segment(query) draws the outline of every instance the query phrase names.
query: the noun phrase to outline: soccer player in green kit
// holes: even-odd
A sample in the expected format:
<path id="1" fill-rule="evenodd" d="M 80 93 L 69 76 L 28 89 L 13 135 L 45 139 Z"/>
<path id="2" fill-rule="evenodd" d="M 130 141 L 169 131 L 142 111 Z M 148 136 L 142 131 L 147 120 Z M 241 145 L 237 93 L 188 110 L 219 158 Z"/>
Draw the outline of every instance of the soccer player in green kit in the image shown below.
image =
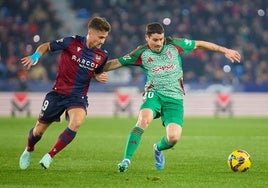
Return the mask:
<path id="1" fill-rule="evenodd" d="M 165 161 L 163 151 L 171 148 L 177 143 L 181 136 L 182 131 L 184 110 L 183 100 L 184 96 L 182 63 L 180 55 L 182 53 L 189 53 L 196 49 L 203 49 L 221 53 L 232 62 L 240 62 L 240 55 L 237 51 L 223 47 L 213 43 L 204 41 L 193 40 L 181 38 L 164 37 L 164 27 L 159 23 L 151 23 L 146 26 L 145 39 L 147 43 L 139 47 L 130 53 L 117 59 L 109 60 L 105 66 L 103 71 L 108 71 L 116 69 L 123 66 L 133 65 L 140 66 L 146 74 L 147 78 L 143 97 L 144 101 L 140 108 L 138 119 L 136 124 L 129 134 L 126 145 L 125 152 L 122 162 L 117 165 L 120 172 L 125 172 L 130 165 L 130 161 L 134 153 L 138 148 L 142 135 L 153 119 L 161 117 L 161 119 L 166 130 L 166 134 L 157 142 L 153 146 L 154 151 L 155 167 L 158 171 L 164 169 Z"/>

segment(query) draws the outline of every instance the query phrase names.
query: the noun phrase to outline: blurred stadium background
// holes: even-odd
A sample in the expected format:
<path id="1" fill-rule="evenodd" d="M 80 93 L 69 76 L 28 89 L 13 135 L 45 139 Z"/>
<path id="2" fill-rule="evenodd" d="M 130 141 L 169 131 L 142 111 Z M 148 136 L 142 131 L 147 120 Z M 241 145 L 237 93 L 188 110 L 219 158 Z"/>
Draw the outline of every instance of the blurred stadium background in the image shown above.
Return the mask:
<path id="1" fill-rule="evenodd" d="M 11 114 L 11 108 L 15 107 L 18 112 L 22 108 L 27 114 L 27 99 L 29 103 L 30 113 L 38 113 L 44 92 L 50 91 L 57 69 L 58 54 L 49 54 L 41 58 L 40 63 L 28 72 L 23 69 L 19 62 L 21 57 L 31 54 L 40 43 L 76 34 L 85 35 L 87 31 L 87 22 L 90 17 L 98 15 L 106 18 L 112 24 L 112 31 L 103 48 L 107 49 L 111 58 L 122 56 L 140 44 L 144 43 L 144 30 L 147 23 L 155 21 L 163 22 L 167 35 L 209 41 L 231 48 L 239 50 L 242 55 L 242 62 L 238 64 L 232 64 L 225 59 L 223 55 L 200 50 L 188 55 L 183 55 L 184 65 L 184 79 L 187 92 L 186 99 L 186 114 L 193 115 L 215 115 L 222 112 L 228 115 L 251 115 L 268 116 L 268 0 L 226 0 L 196 0 L 192 1 L 182 0 L 175 1 L 155 0 L 101 0 L 95 1 L 73 0 L 0 0 L 0 115 L 6 115 Z M 113 115 L 118 110 L 123 112 L 126 107 L 129 114 L 135 113 L 141 101 L 140 93 L 146 80 L 140 68 L 123 68 L 109 73 L 109 84 L 103 85 L 93 81 L 89 90 L 90 98 L 89 102 L 93 104 L 92 111 L 93 115 Z M 128 97 L 119 93 L 128 93 Z M 131 102 L 131 108 L 127 105 Z"/>

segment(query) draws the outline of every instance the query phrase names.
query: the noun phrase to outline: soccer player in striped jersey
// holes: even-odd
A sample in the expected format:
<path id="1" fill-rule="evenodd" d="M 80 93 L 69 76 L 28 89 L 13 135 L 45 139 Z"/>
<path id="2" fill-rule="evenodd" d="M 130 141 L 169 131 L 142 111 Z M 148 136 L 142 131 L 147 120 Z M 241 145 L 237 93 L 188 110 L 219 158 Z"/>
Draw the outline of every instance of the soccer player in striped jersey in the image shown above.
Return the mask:
<path id="1" fill-rule="evenodd" d="M 47 154 L 45 154 L 39 163 L 45 169 L 49 168 L 52 161 L 56 154 L 65 148 L 75 137 L 78 130 L 86 117 L 88 104 L 87 95 L 90 83 L 92 79 L 106 84 L 108 78 L 106 73 L 103 72 L 103 68 L 108 58 L 107 52 L 101 48 L 109 34 L 111 27 L 107 20 L 105 18 L 95 17 L 88 22 L 88 31 L 86 36 L 80 36 L 76 35 L 71 37 L 67 37 L 57 40 L 41 44 L 31 56 L 28 56 L 21 59 L 21 63 L 28 69 L 37 63 L 40 57 L 50 51 L 61 51 L 60 59 L 56 79 L 52 91 L 48 92 L 44 99 L 38 119 L 34 127 L 29 132 L 27 146 L 20 158 L 19 164 L 21 169 L 26 169 L 30 164 L 31 157 L 37 143 L 50 125 L 52 122 L 60 120 L 60 116 L 65 112 L 68 122 L 68 126 L 59 136 L 54 145 Z"/>
<path id="2" fill-rule="evenodd" d="M 128 168 L 132 158 L 139 145 L 142 135 L 152 121 L 154 119 L 160 117 L 166 130 L 166 134 L 157 142 L 153 146 L 154 151 L 155 167 L 158 171 L 164 169 L 165 161 L 163 151 L 171 148 L 177 143 L 181 136 L 183 124 L 184 107 L 183 100 L 184 96 L 183 77 L 182 63 L 180 54 L 185 53 L 189 53 L 196 49 L 203 49 L 221 53 L 232 62 L 240 62 L 240 55 L 237 51 L 220 46 L 210 42 L 180 38 L 164 37 L 164 27 L 159 23 L 151 23 L 146 26 L 145 39 L 147 43 L 139 47 L 130 53 L 117 59 L 109 60 L 105 66 L 104 71 L 113 70 L 123 66 L 133 65 L 140 66 L 143 70 L 147 77 L 143 98 L 144 100 L 140 108 L 138 119 L 136 124 L 130 132 L 127 141 L 123 160 L 118 165 L 119 172 L 125 172 Z"/>

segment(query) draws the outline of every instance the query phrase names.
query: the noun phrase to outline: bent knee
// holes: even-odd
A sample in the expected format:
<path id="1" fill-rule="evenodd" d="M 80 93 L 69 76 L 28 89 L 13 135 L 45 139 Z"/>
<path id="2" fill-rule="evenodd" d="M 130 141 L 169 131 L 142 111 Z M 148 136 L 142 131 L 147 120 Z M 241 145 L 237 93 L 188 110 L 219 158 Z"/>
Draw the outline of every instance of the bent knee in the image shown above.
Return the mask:
<path id="1" fill-rule="evenodd" d="M 77 131 L 80 127 L 83 121 L 81 120 L 74 120 L 70 122 L 68 127 L 72 130 L 75 131 Z"/>
<path id="2" fill-rule="evenodd" d="M 36 136 L 40 137 L 43 136 L 43 135 L 45 132 L 47 128 L 48 127 L 35 127 L 33 130 L 33 135 Z"/>
<path id="3" fill-rule="evenodd" d="M 179 141 L 180 137 L 177 135 L 172 135 L 168 136 L 168 141 L 173 145 L 174 145 Z"/>
<path id="4" fill-rule="evenodd" d="M 44 134 L 45 130 L 41 130 L 37 129 L 33 131 L 33 135 L 36 136 L 42 136 Z"/>
<path id="5" fill-rule="evenodd" d="M 140 118 L 137 123 L 138 126 L 144 129 L 146 129 L 148 126 L 150 122 L 150 120 L 146 118 Z"/>
<path id="6" fill-rule="evenodd" d="M 46 124 L 38 122 L 34 128 L 33 131 L 33 135 L 36 136 L 42 136 L 50 124 Z"/>

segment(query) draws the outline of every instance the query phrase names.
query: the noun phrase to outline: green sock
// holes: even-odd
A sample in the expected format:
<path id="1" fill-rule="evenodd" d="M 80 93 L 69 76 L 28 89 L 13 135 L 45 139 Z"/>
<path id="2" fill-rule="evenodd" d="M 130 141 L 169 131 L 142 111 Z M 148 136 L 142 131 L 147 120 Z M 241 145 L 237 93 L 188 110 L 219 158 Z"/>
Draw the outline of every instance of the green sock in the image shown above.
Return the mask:
<path id="1" fill-rule="evenodd" d="M 135 126 L 130 133 L 128 137 L 127 144 L 126 143 L 126 148 L 124 156 L 124 158 L 126 158 L 130 160 L 132 157 L 134 153 L 138 147 L 141 139 L 141 137 L 144 131 L 142 128 Z"/>
<path id="2" fill-rule="evenodd" d="M 164 136 L 164 138 L 163 136 L 159 142 L 157 142 L 157 149 L 160 151 L 172 148 L 174 145 L 175 144 L 171 144 L 168 140 L 166 136 Z"/>

